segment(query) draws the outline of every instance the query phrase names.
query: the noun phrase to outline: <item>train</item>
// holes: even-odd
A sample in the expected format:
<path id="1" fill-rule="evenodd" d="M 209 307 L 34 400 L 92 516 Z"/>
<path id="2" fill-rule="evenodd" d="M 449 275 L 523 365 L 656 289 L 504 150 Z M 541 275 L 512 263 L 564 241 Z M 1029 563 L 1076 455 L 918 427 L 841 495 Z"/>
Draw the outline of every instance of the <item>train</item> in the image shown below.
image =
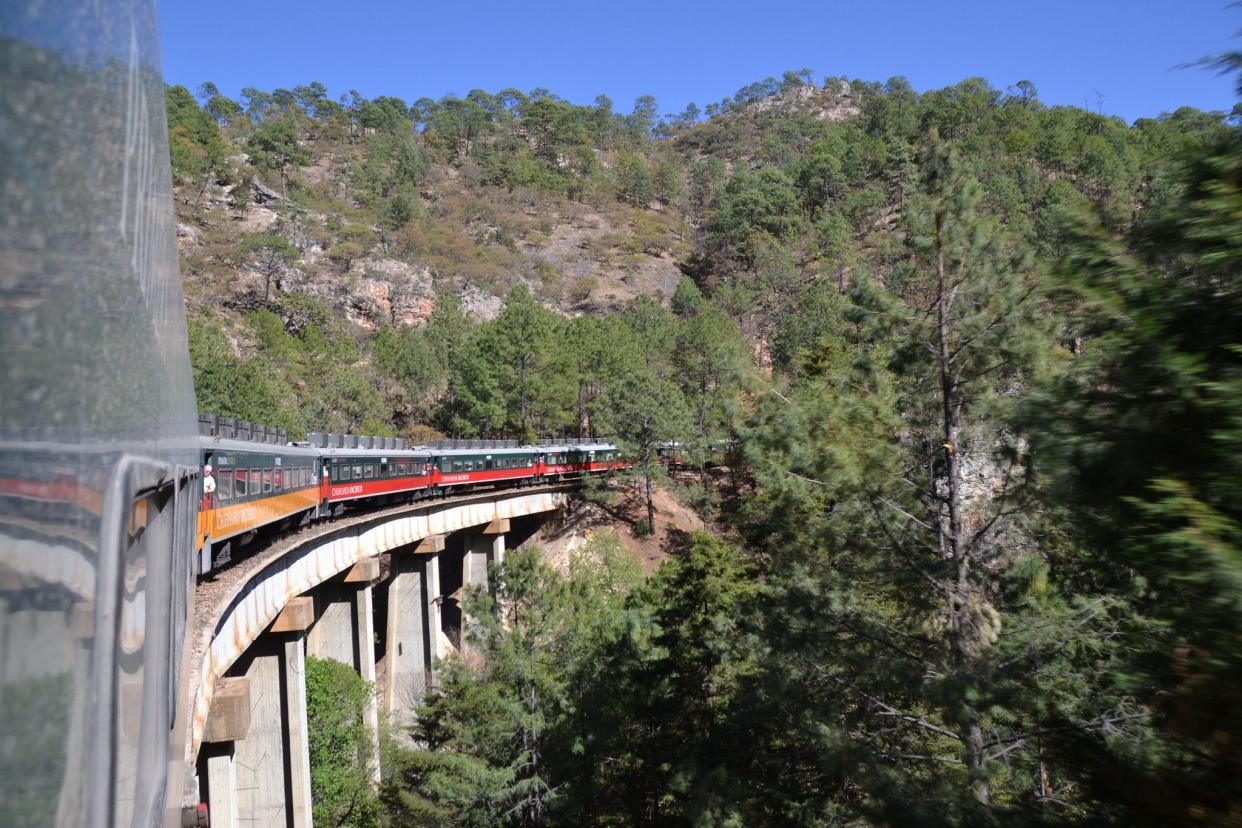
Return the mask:
<path id="1" fill-rule="evenodd" d="M 521 487 L 582 477 L 604 475 L 629 465 L 615 444 L 600 438 L 546 440 L 523 446 L 512 440 L 444 440 L 415 446 L 400 438 L 312 432 L 302 441 L 289 441 L 287 431 L 215 414 L 199 414 L 199 447 L 204 492 L 199 512 L 196 558 L 199 576 L 223 568 L 257 541 L 311 522 L 340 516 L 347 511 L 408 503 L 466 490 Z"/>

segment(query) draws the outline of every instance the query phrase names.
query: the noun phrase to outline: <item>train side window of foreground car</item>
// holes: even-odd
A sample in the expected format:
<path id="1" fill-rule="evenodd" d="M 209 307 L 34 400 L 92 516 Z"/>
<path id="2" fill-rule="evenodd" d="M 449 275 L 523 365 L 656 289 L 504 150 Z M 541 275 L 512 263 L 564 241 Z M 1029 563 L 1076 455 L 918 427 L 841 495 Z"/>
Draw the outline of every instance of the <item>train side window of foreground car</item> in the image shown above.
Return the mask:
<path id="1" fill-rule="evenodd" d="M 243 497 L 247 495 L 247 471 L 244 469 L 238 469 L 235 473 L 235 494 L 239 497 Z"/>
<path id="2" fill-rule="evenodd" d="M 375 477 L 375 467 L 369 464 L 364 467 L 364 476 L 369 479 Z"/>
<path id="3" fill-rule="evenodd" d="M 262 492 L 261 475 L 261 470 L 253 469 L 249 473 L 249 491 L 251 495 L 259 494 Z"/>
<path id="4" fill-rule="evenodd" d="M 380 468 L 380 476 L 387 476 L 390 474 L 391 468 L 390 464 L 386 463 L 381 463 Z"/>
<path id="5" fill-rule="evenodd" d="M 263 487 L 263 493 L 271 493 L 273 489 L 273 469 L 265 469 L 262 471 Z"/>
<path id="6" fill-rule="evenodd" d="M 355 465 L 352 467 L 353 471 L 353 479 L 363 479 L 363 471 L 361 465 Z"/>
<path id="7" fill-rule="evenodd" d="M 221 501 L 233 498 L 233 480 L 231 471 L 225 470 L 218 474 L 217 488 L 216 493 L 217 499 Z"/>

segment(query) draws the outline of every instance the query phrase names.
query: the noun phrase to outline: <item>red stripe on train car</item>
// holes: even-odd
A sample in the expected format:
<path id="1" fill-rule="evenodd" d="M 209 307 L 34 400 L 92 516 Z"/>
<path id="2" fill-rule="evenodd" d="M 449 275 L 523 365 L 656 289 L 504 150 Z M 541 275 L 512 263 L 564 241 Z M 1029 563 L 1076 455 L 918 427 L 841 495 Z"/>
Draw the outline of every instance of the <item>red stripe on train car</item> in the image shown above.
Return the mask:
<path id="1" fill-rule="evenodd" d="M 430 482 L 427 476 L 357 481 L 342 483 L 332 483 L 327 486 L 328 492 L 327 499 L 332 502 L 356 499 L 364 497 L 415 491 L 429 488 Z"/>

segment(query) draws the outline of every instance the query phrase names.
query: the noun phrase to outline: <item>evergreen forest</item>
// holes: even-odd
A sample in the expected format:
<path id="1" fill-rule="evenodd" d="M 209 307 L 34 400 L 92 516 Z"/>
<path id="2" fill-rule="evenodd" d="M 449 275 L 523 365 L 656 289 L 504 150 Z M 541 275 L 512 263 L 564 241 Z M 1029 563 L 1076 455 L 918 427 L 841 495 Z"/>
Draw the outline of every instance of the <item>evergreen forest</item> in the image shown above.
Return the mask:
<path id="1" fill-rule="evenodd" d="M 534 549 L 509 554 L 494 591 L 467 594 L 473 660 L 446 661 L 411 733 L 386 745 L 380 788 L 357 783 L 360 758 L 327 738 L 316 744 L 316 824 L 416 826 L 1242 825 L 1242 334 L 1242 131 L 1237 114 L 1186 109 L 1131 123 L 1076 107 L 1044 105 L 1030 80 L 1000 90 L 980 78 L 919 94 L 900 76 L 882 83 L 817 75 L 805 68 L 749 85 L 725 100 L 667 115 L 647 96 L 620 112 L 606 96 L 578 105 L 542 88 L 421 99 L 334 97 L 319 83 L 227 97 L 214 86 L 167 88 L 168 119 L 198 407 L 290 429 L 428 438 L 601 436 L 616 439 L 637 462 L 628 478 L 586 496 L 605 501 L 626 484 L 644 493 L 651 527 L 653 482 L 673 489 L 707 521 L 648 576 L 606 531 L 557 567 Z M 313 664 L 316 685 L 338 702 L 312 701 L 313 732 L 352 734 L 350 679 Z M 655 455 L 661 441 L 681 443 L 686 463 L 671 479 Z M 1225 55 L 1216 68 L 1233 73 L 1242 59 Z"/>

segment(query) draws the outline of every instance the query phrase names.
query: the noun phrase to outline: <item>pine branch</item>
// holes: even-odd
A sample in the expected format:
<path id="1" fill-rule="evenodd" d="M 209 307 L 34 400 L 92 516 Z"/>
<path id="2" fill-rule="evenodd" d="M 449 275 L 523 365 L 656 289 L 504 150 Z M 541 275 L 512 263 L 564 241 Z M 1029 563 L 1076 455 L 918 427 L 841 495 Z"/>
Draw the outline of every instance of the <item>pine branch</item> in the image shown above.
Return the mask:
<path id="1" fill-rule="evenodd" d="M 829 675 L 828 678 L 843 686 L 880 708 L 883 716 L 890 716 L 924 730 L 948 737 L 958 742 L 962 741 L 960 735 L 918 717 L 905 713 L 887 704 L 873 695 L 861 690 L 847 681 L 836 676 Z"/>

